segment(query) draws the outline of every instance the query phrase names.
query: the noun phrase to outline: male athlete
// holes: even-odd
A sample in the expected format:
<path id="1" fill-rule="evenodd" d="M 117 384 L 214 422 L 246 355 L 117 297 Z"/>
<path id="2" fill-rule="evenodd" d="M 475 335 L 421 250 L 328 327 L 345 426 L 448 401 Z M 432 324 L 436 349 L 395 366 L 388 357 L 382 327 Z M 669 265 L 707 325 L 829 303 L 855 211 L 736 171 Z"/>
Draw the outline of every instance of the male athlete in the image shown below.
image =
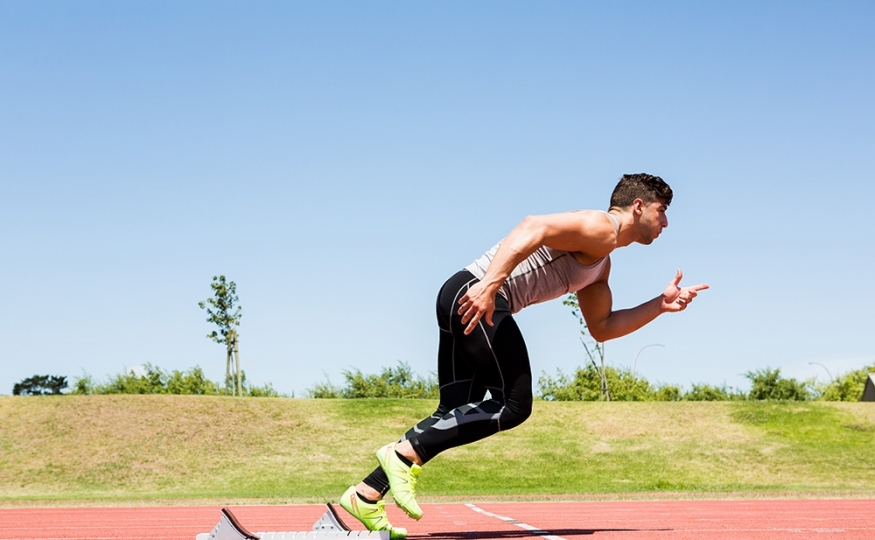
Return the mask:
<path id="1" fill-rule="evenodd" d="M 680 287 L 682 275 L 680 269 L 661 295 L 634 308 L 614 311 L 609 283 L 611 251 L 634 243 L 651 244 L 668 225 L 666 210 L 672 199 L 672 190 L 660 177 L 644 174 L 624 175 L 612 193 L 609 211 L 590 210 L 527 217 L 496 246 L 449 279 L 438 293 L 437 316 L 440 333 L 438 360 L 440 403 L 436 411 L 408 431 L 399 443 L 390 443 L 377 451 L 379 466 L 357 486 L 352 486 L 343 494 L 340 504 L 370 530 L 389 531 L 393 540 L 406 537 L 406 529 L 392 527 L 386 516 L 384 496 L 391 490 L 395 503 L 414 519 L 423 517 L 415 497 L 415 485 L 422 466 L 444 450 L 473 442 L 519 425 L 529 417 L 532 409 L 532 376 L 525 343 L 512 315 L 532 304 L 554 299 L 576 290 L 580 309 L 592 338 L 601 342 L 627 335 L 649 323 L 662 313 L 683 311 L 706 285 Z"/>

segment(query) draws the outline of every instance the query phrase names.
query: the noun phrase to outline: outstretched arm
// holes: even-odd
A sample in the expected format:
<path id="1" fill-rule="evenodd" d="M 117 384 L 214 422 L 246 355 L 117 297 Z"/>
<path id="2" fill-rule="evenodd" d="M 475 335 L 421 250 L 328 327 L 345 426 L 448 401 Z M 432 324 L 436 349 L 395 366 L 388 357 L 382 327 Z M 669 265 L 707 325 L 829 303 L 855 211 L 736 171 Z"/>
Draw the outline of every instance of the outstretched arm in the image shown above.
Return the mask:
<path id="1" fill-rule="evenodd" d="M 578 292 L 578 302 L 590 333 L 596 341 L 602 342 L 624 336 L 641 328 L 663 313 L 683 311 L 701 290 L 709 289 L 709 285 L 703 284 L 682 288 L 679 284 L 684 274 L 679 270 L 662 294 L 634 308 L 612 311 L 612 296 L 607 280 L 608 268 L 603 278 Z"/>

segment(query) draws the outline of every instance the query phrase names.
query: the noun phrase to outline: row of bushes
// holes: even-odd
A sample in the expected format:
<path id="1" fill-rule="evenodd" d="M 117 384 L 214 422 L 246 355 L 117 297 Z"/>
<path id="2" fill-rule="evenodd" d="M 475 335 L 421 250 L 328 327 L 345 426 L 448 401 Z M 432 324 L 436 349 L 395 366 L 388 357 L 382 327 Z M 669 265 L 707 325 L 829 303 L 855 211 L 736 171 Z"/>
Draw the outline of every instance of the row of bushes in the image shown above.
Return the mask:
<path id="1" fill-rule="evenodd" d="M 744 374 L 751 382 L 751 389 L 746 392 L 724 385 L 692 384 L 689 390 L 670 384 L 654 384 L 624 368 L 605 367 L 605 375 L 611 399 L 615 401 L 706 401 L 773 400 L 807 401 L 814 400 L 841 401 L 860 401 L 868 373 L 875 372 L 875 364 L 850 372 L 826 384 L 813 380 L 800 381 L 794 378 L 783 378 L 779 369 L 768 368 Z M 394 368 L 383 368 L 379 374 L 364 374 L 358 369 L 344 372 L 345 386 L 336 386 L 327 381 L 316 385 L 307 392 L 308 397 L 317 398 L 422 398 L 437 399 L 439 395 L 437 379 L 432 375 L 424 378 L 415 374 L 405 362 Z M 601 373 L 593 366 L 577 368 L 571 376 L 558 371 L 555 377 L 544 374 L 538 379 L 538 398 L 551 401 L 596 401 L 604 399 L 601 389 Z"/>
<path id="2" fill-rule="evenodd" d="M 746 374 L 752 383 L 751 392 L 746 392 L 724 385 L 718 386 L 701 383 L 692 384 L 690 389 L 686 391 L 678 385 L 666 384 L 654 384 L 641 377 L 636 377 L 629 369 L 606 366 L 605 373 L 610 399 L 614 401 L 724 401 L 773 399 L 786 400 L 807 400 L 812 398 L 813 394 L 804 383 L 780 377 L 780 370 L 767 369 Z M 538 381 L 539 396 L 544 400 L 555 401 L 597 401 L 607 399 L 602 393 L 601 374 L 593 365 L 585 368 L 578 368 L 571 376 L 558 371 L 556 376 L 542 375 Z"/>
<path id="3" fill-rule="evenodd" d="M 752 400 L 778 400 L 801 401 L 819 400 L 830 401 L 860 401 L 868 374 L 875 371 L 875 364 L 863 368 L 849 372 L 827 383 L 819 383 L 813 379 L 803 381 L 782 377 L 779 369 L 768 368 L 748 372 L 744 375 L 752 383 L 748 393 L 725 385 L 692 384 L 687 392 L 677 385 L 665 384 L 653 384 L 643 378 L 634 376 L 630 370 L 623 368 L 605 367 L 605 374 L 612 401 L 717 401 Z M 537 380 L 541 399 L 561 401 L 592 401 L 604 399 L 601 393 L 601 375 L 593 365 L 586 368 L 578 368 L 571 377 L 559 371 L 556 377 L 544 375 Z"/>
<path id="4" fill-rule="evenodd" d="M 169 372 L 147 363 L 140 374 L 132 370 L 112 376 L 105 382 L 95 381 L 90 375 L 86 374 L 76 380 L 71 390 L 67 395 L 143 394 L 210 395 L 222 395 L 226 393 L 224 388 L 218 383 L 207 379 L 201 368 L 197 366 L 185 371 L 174 370 Z M 37 375 L 17 383 L 13 389 L 13 395 L 36 395 L 61 394 L 68 386 L 66 377 Z M 242 377 L 243 396 L 256 397 L 279 397 L 280 395 L 269 383 L 263 386 L 249 385 L 243 372 Z"/>
<path id="5" fill-rule="evenodd" d="M 735 400 L 860 401 L 868 374 L 875 371 L 874 364 L 849 372 L 827 383 L 782 377 L 779 369 L 764 369 L 745 373 L 752 386 L 747 393 L 725 385 L 692 384 L 689 390 L 670 384 L 654 384 L 624 368 L 606 367 L 604 372 L 612 401 L 730 401 Z M 146 363 L 141 374 L 131 370 L 111 377 L 105 382 L 97 382 L 88 374 L 76 380 L 69 394 L 87 395 L 104 394 L 156 394 L 221 395 L 226 392 L 219 383 L 208 380 L 199 366 L 183 371 L 175 370 L 168 372 Z M 433 374 L 426 377 L 418 376 L 407 363 L 399 362 L 396 367 L 384 367 L 379 374 L 364 374 L 359 369 L 344 371 L 345 385 L 336 387 L 329 381 L 317 384 L 306 392 L 308 398 L 390 398 L 435 399 L 439 397 L 438 382 Z M 544 374 L 538 379 L 538 398 L 551 401 L 597 401 L 603 399 L 601 374 L 593 365 L 576 369 L 570 376 L 558 370 L 555 377 Z M 29 377 L 14 386 L 14 395 L 61 394 L 67 387 L 66 377 L 46 376 Z M 253 397 L 281 397 L 271 384 L 256 386 L 248 384 L 243 373 L 243 395 Z"/>

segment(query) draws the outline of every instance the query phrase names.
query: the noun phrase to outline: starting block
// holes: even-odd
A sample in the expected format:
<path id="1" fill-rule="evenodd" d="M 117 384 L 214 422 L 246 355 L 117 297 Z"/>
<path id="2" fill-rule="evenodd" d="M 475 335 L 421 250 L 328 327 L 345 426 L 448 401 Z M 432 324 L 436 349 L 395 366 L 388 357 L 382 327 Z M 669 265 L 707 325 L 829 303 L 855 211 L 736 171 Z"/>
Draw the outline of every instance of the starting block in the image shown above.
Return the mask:
<path id="1" fill-rule="evenodd" d="M 210 533 L 201 533 L 196 536 L 196 540 L 284 540 L 291 539 L 300 540 L 304 539 L 309 540 L 390 540 L 390 533 L 386 531 L 352 531 L 341 519 L 331 504 L 326 504 L 326 512 L 313 526 L 312 531 L 294 532 L 249 532 L 231 512 L 229 508 L 223 508 L 221 518 L 219 522 Z"/>

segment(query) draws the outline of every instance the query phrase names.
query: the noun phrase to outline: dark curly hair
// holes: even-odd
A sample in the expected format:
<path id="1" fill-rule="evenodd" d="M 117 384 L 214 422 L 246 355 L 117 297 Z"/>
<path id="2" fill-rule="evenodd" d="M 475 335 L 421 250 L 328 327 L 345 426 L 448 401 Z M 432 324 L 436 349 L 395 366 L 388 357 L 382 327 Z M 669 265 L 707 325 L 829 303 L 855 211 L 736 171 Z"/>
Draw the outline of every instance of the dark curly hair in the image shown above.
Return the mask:
<path id="1" fill-rule="evenodd" d="M 669 206 L 672 200 L 673 192 L 667 183 L 660 177 L 643 173 L 627 174 L 622 177 L 612 193 L 609 206 L 623 208 L 630 206 L 637 197 L 646 203 L 661 202 Z"/>

